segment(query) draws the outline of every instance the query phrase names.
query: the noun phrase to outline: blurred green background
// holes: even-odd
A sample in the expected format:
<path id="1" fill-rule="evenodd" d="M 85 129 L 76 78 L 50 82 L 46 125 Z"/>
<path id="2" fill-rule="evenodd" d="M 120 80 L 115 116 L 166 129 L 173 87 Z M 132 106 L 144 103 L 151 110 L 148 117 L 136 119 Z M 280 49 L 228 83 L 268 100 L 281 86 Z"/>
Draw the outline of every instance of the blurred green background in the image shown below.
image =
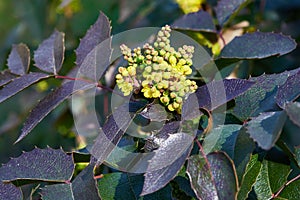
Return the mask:
<path id="1" fill-rule="evenodd" d="M 165 24 L 170 24 L 176 19 L 189 11 L 192 4 L 186 7 L 186 2 L 197 3 L 196 10 L 201 8 L 211 10 L 204 0 L 76 0 L 0 0 L 0 70 L 6 69 L 6 60 L 12 44 L 23 43 L 27 44 L 31 50 L 31 56 L 43 39 L 47 38 L 56 29 L 65 33 L 65 42 L 66 46 L 65 61 L 62 72 L 65 73 L 74 66 L 75 56 L 74 50 L 79 43 L 79 39 L 83 37 L 88 28 L 96 21 L 99 11 L 103 11 L 111 21 L 113 35 L 114 34 L 136 27 L 153 26 L 161 26 Z M 77 147 L 75 134 L 73 130 L 73 120 L 69 108 L 68 101 L 62 104 L 48 116 L 20 143 L 13 145 L 19 134 L 23 123 L 30 110 L 38 100 L 42 98 L 53 88 L 60 83 L 56 79 L 49 82 L 42 82 L 19 94 L 0 105 L 0 163 L 5 163 L 12 157 L 18 156 L 22 150 L 28 151 L 37 146 L 42 148 L 48 145 L 54 148 L 62 147 L 68 152 Z M 225 29 L 233 31 L 239 29 L 243 32 L 259 30 L 265 32 L 281 32 L 286 35 L 290 35 L 299 42 L 300 36 L 300 0 L 252 0 Z M 246 78 L 250 75 L 255 76 L 265 73 L 275 73 L 299 67 L 300 55 L 299 47 L 293 52 L 285 56 L 266 59 L 258 61 L 246 61 L 237 65 L 236 77 Z M 289 132 L 300 131 L 291 124 L 285 128 L 283 137 L 292 142 L 296 138 L 290 137 Z M 249 24 L 245 27 L 237 28 L 233 25 L 245 21 Z M 211 5 L 215 5 L 218 0 L 207 0 Z M 198 41 L 203 44 L 203 39 Z M 31 63 L 31 69 L 35 68 Z M 199 3 L 203 3 L 202 7 Z"/>

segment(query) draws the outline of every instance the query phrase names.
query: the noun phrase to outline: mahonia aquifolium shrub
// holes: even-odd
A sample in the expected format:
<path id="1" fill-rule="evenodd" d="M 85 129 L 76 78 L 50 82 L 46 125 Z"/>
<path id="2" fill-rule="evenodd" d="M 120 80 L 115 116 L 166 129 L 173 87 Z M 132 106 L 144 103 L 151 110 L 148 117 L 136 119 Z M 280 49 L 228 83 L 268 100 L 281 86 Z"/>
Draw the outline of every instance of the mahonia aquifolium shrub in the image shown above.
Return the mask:
<path id="1" fill-rule="evenodd" d="M 171 30 L 170 26 L 166 25 L 159 31 L 156 37 L 156 41 L 152 45 L 148 43 L 144 44 L 142 48 L 138 47 L 132 50 L 124 44 L 120 46 L 122 54 L 128 65 L 125 67 L 120 67 L 116 76 L 116 83 L 125 96 L 130 95 L 132 91 L 136 94 L 141 92 L 145 98 L 159 99 L 162 104 L 166 106 L 169 111 L 174 111 L 181 113 L 183 99 L 190 93 L 194 93 L 197 89 L 196 81 L 195 83 L 186 77 L 192 73 L 191 67 L 194 50 L 193 46 L 184 45 L 176 50 L 170 46 L 170 36 Z"/>

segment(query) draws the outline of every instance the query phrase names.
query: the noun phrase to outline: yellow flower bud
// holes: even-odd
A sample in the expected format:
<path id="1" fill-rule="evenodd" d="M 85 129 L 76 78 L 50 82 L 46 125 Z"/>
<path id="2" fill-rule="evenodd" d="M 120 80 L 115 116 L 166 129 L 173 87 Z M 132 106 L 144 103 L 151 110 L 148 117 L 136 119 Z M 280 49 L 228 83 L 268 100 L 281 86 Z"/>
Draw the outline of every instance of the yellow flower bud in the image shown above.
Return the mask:
<path id="1" fill-rule="evenodd" d="M 172 105 L 173 104 L 169 104 L 167 108 L 171 111 L 171 112 L 175 110 Z"/>
<path id="2" fill-rule="evenodd" d="M 169 58 L 169 62 L 172 66 L 176 66 L 177 62 L 177 60 L 175 56 L 171 55 Z"/>

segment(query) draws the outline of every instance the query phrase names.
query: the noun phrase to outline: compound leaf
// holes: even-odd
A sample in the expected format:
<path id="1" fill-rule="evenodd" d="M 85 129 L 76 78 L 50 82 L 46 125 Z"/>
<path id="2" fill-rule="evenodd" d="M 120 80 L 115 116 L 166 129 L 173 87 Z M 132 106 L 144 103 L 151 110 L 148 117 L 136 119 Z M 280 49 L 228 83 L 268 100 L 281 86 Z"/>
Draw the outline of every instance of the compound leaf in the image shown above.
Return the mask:
<path id="1" fill-rule="evenodd" d="M 21 140 L 30 133 L 30 132 L 36 125 L 40 123 L 42 119 L 43 119 L 53 110 L 61 103 L 69 97 L 70 95 L 79 90 L 79 87 L 78 89 L 74 89 L 74 82 L 67 82 L 49 94 L 38 103 L 33 109 L 30 114 L 27 118 L 24 124 L 19 137 L 15 143 L 19 142 Z"/>
<path id="2" fill-rule="evenodd" d="M 8 163 L 4 164 L 0 169 L 0 180 L 10 182 L 16 180 L 36 180 L 58 182 L 63 182 L 71 180 L 73 173 L 74 169 L 74 165 L 73 160 L 71 155 L 67 155 L 61 148 L 56 150 L 51 148 L 41 149 L 36 148 L 29 152 L 25 152 L 20 156 L 16 158 L 11 159 Z"/>
<path id="3" fill-rule="evenodd" d="M 42 70 L 43 71 L 55 74 L 56 75 L 59 71 L 61 69 L 64 58 L 64 52 L 65 48 L 64 43 L 64 33 L 55 30 L 50 37 L 42 42 L 34 53 L 35 66 Z"/>
<path id="4" fill-rule="evenodd" d="M 212 32 L 216 32 L 216 30 L 215 26 L 213 22 L 213 19 L 209 13 L 201 10 L 200 11 L 192 13 L 187 14 L 181 17 L 174 22 L 171 26 L 173 29 L 186 30 L 197 31 Z"/>
<path id="5" fill-rule="evenodd" d="M 287 78 L 286 82 L 278 88 L 278 92 L 276 97 L 276 101 L 279 107 L 284 108 L 286 104 L 298 98 L 300 95 L 299 84 L 300 86 L 300 70 L 299 72 Z"/>
<path id="6" fill-rule="evenodd" d="M 0 87 L 10 82 L 15 78 L 17 77 L 8 70 L 6 70 L 1 72 L 0 73 Z"/>
<path id="7" fill-rule="evenodd" d="M 139 197 L 141 193 L 142 189 L 142 185 L 144 181 L 144 177 L 139 174 L 133 174 L 117 172 L 116 173 L 106 174 L 98 181 L 98 186 L 101 198 L 107 200 L 119 199 L 134 200 L 138 199 L 140 200 L 161 199 L 172 200 L 171 191 L 171 187 L 167 186 L 161 190 L 151 194 L 143 196 L 144 197 Z"/>
<path id="8" fill-rule="evenodd" d="M 207 158 L 205 158 L 201 155 L 194 155 L 189 158 L 188 163 L 187 169 L 187 173 L 189 177 L 194 191 L 199 199 L 235 199 L 237 191 L 237 181 L 236 174 L 233 163 L 229 157 L 225 153 L 219 152 L 215 152 L 207 155 Z"/>
<path id="9" fill-rule="evenodd" d="M 290 37 L 275 33 L 270 33 L 256 32 L 254 33 L 247 33 L 241 36 L 235 38 L 228 44 L 223 48 L 220 54 L 219 58 L 234 59 L 259 59 L 266 58 L 272 56 L 280 56 L 286 54 L 290 52 L 296 48 L 296 44 L 294 40 Z"/>
<path id="10" fill-rule="evenodd" d="M 279 112 L 267 112 L 263 113 L 249 121 L 246 126 L 247 131 L 252 139 L 257 142 L 260 147 L 266 150 L 268 150 L 272 148 L 279 137 L 281 133 L 284 124 L 286 120 L 286 113 L 282 111 L 277 111 Z"/>
<path id="11" fill-rule="evenodd" d="M 11 183 L 3 183 L 1 180 L 0 185 L 0 199 L 3 200 L 7 200 L 11 199 L 16 200 L 22 200 L 23 198 L 22 192 L 20 188 L 18 188 Z"/>
<path id="12" fill-rule="evenodd" d="M 17 75 L 23 75 L 27 72 L 29 68 L 30 58 L 30 51 L 26 45 L 24 44 L 20 44 L 16 45 L 13 45 L 12 49 L 9 55 L 7 62 L 8 67 L 12 73 L 16 74 Z"/>
<path id="13" fill-rule="evenodd" d="M 29 73 L 15 79 L 4 87 L 4 88 L 0 90 L 0 103 L 1 103 L 9 98 L 13 96 L 24 89 L 37 82 L 43 79 L 49 78 L 51 76 L 43 73 Z"/>
<path id="14" fill-rule="evenodd" d="M 232 15 L 236 14 L 243 6 L 244 3 L 244 5 L 246 4 L 248 0 L 220 0 L 215 8 L 215 10 L 219 24 L 222 26 L 230 19 Z"/>
<path id="15" fill-rule="evenodd" d="M 297 180 L 286 186 L 280 194 L 279 197 L 291 200 L 294 199 L 299 199 L 300 195 L 300 189 L 299 191 L 300 185 L 300 179 L 298 180 Z"/>
<path id="16" fill-rule="evenodd" d="M 76 50 L 76 56 L 77 56 L 76 60 L 76 64 L 77 66 L 81 66 L 81 65 L 88 54 L 90 52 L 99 44 L 110 37 L 110 33 L 111 29 L 109 20 L 105 15 L 104 13 L 100 12 L 99 16 L 97 20 L 94 25 L 92 25 L 83 38 L 82 38 L 78 47 Z"/>

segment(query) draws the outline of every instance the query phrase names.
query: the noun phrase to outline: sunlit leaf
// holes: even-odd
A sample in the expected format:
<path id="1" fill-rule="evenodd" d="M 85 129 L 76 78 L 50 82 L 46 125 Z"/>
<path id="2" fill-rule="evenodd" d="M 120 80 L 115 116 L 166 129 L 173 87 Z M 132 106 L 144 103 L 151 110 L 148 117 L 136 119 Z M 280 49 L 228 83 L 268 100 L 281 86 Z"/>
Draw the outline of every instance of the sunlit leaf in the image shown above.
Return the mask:
<path id="1" fill-rule="evenodd" d="M 64 33 L 55 30 L 50 37 L 42 42 L 34 53 L 35 66 L 42 70 L 43 71 L 55 74 L 57 74 L 61 68 L 64 58 L 64 52 L 65 48 L 64 43 Z"/>
<path id="2" fill-rule="evenodd" d="M 266 58 L 272 56 L 280 56 L 286 54 L 290 52 L 296 48 L 296 44 L 294 40 L 290 37 L 275 33 L 270 33 L 256 32 L 254 33 L 247 33 L 241 36 L 235 38 L 228 44 L 223 48 L 220 54 L 219 58 L 234 59 L 259 59 Z"/>
<path id="3" fill-rule="evenodd" d="M 235 98 L 248 90 L 254 83 L 254 82 L 249 81 L 241 79 L 225 79 L 221 81 L 214 81 L 207 84 L 198 88 L 199 89 L 195 92 L 198 98 L 199 106 L 201 108 L 205 108 L 209 110 L 213 110 L 222 105 Z"/>
<path id="4" fill-rule="evenodd" d="M 183 11 L 184 13 L 197 12 L 200 8 L 201 10 L 201 4 L 205 2 L 205 0 L 176 0 L 176 1 L 180 7 Z"/>
<path id="5" fill-rule="evenodd" d="M 171 192 L 171 187 L 167 186 L 161 190 L 151 194 L 140 197 L 141 192 L 144 179 L 143 175 L 135 174 L 130 174 L 126 173 L 116 172 L 117 173 L 105 174 L 98 182 L 99 191 L 102 199 L 108 200 L 119 199 L 134 200 L 139 199 L 137 200 L 163 199 L 170 200 L 172 199 Z"/>
<path id="6" fill-rule="evenodd" d="M 0 87 L 10 82 L 15 78 L 17 77 L 8 70 L 6 70 L 1 72 L 0 73 Z"/>
<path id="7" fill-rule="evenodd" d="M 0 185 L 0 199 L 3 200 L 22 200 L 23 198 L 22 192 L 20 188 L 18 188 L 11 183 L 3 183 L 1 180 Z"/>
<path id="8" fill-rule="evenodd" d="M 235 199 L 237 191 L 237 182 L 236 173 L 232 162 L 229 157 L 225 154 L 221 152 L 215 152 L 207 155 L 207 159 L 200 155 L 194 155 L 189 158 L 188 163 L 187 172 L 191 182 L 193 188 L 196 194 L 199 199 Z"/>
<path id="9" fill-rule="evenodd" d="M 286 104 L 296 99 L 300 96 L 300 92 L 299 88 L 300 82 L 300 70 L 299 72 L 289 77 L 288 78 L 286 82 L 278 88 L 278 92 L 276 98 L 277 104 L 282 108 L 284 108 Z"/>
<path id="10" fill-rule="evenodd" d="M 201 11 L 196 12 L 194 13 L 190 13 L 181 17 L 175 21 L 173 23 L 171 26 L 173 29 L 184 30 L 198 31 L 211 32 L 216 32 L 216 30 L 215 26 L 213 22 L 213 19 L 209 13 L 201 10 Z"/>
<path id="11" fill-rule="evenodd" d="M 37 180 L 58 182 L 62 182 L 69 181 L 73 174 L 74 169 L 74 165 L 73 160 L 71 155 L 67 155 L 61 148 L 56 150 L 51 148 L 41 149 L 36 148 L 29 152 L 25 152 L 20 156 L 16 158 L 11 159 L 8 163 L 4 164 L 0 169 L 0 179 L 4 181 L 10 181 L 26 179 L 27 180 Z"/>
<path id="12" fill-rule="evenodd" d="M 55 199 L 68 200 L 75 200 L 72 191 L 71 184 L 55 184 L 53 185 L 48 185 L 43 188 L 42 187 L 41 197 L 42 195 L 42 200 L 51 200 Z"/>
<path id="13" fill-rule="evenodd" d="M 187 158 L 190 153 L 192 145 L 182 154 L 176 160 L 165 167 L 158 169 L 154 171 L 149 171 L 144 174 L 145 178 L 144 184 L 143 186 L 142 195 L 144 195 L 152 193 L 162 188 L 170 182 L 174 178 L 181 168 L 182 166 L 185 162 Z"/>
<path id="14" fill-rule="evenodd" d="M 278 106 L 277 106 L 275 98 L 277 91 L 278 86 L 284 84 L 288 77 L 298 72 L 300 70 L 296 70 L 288 71 L 278 74 L 272 74 L 270 75 L 264 74 L 258 77 L 253 77 L 248 80 L 255 82 L 255 83 L 251 88 L 241 95 L 235 99 L 235 106 L 233 112 L 233 114 L 241 120 L 245 121 L 251 117 L 259 116 L 259 113 L 279 110 Z"/>
<path id="15" fill-rule="evenodd" d="M 239 188 L 237 199 L 239 200 L 242 200 L 247 199 L 248 195 L 252 189 L 253 185 L 255 184 L 256 180 L 261 168 L 261 163 L 258 159 L 258 154 L 254 155 L 252 155 L 251 159 L 248 164 L 244 175 L 242 181 L 239 186 L 240 190 Z"/>
<path id="16" fill-rule="evenodd" d="M 137 111 L 145 106 L 144 104 L 137 102 L 131 103 L 125 103 L 115 109 L 114 113 L 109 116 L 103 126 L 100 133 L 97 137 L 93 146 L 91 150 L 91 154 L 97 159 L 97 164 L 101 164 L 108 156 L 113 150 L 116 146 L 132 121 L 135 116 Z"/>
<path id="17" fill-rule="evenodd" d="M 262 162 L 262 166 L 259 174 L 256 180 L 254 187 L 255 192 L 259 200 L 260 199 L 270 199 L 272 196 L 272 194 L 278 191 L 280 187 L 284 185 L 290 172 L 290 167 L 287 165 L 282 164 L 273 162 L 265 160 Z"/>
<path id="18" fill-rule="evenodd" d="M 242 126 L 240 125 L 232 125 L 228 124 L 230 125 L 223 125 L 213 129 L 209 132 L 205 138 L 203 144 L 203 149 L 206 154 L 207 154 L 214 151 L 224 151 L 231 157 L 233 157 L 235 142 L 237 135 Z"/>
<path id="19" fill-rule="evenodd" d="M 7 61 L 8 62 L 7 64 L 11 72 L 18 75 L 24 75 L 28 71 L 30 60 L 30 51 L 26 45 L 24 44 L 20 44 L 16 45 L 13 45 L 13 46 Z"/>
<path id="20" fill-rule="evenodd" d="M 111 29 L 109 20 L 105 15 L 104 13 L 100 12 L 99 16 L 97 20 L 94 25 L 92 25 L 83 38 L 82 38 L 78 47 L 76 50 L 76 56 L 77 54 L 76 60 L 76 64 L 77 66 L 81 66 L 81 65 L 88 54 L 99 44 L 110 37 L 110 33 Z"/>
<path id="21" fill-rule="evenodd" d="M 241 7 L 246 4 L 248 0 L 219 0 L 215 10 L 219 24 L 222 26 L 229 20 L 231 16 L 235 14 L 239 11 Z"/>
<path id="22" fill-rule="evenodd" d="M 4 88 L 0 90 L 0 103 L 1 103 L 11 97 L 20 92 L 24 89 L 37 82 L 43 79 L 49 78 L 51 76 L 43 73 L 29 73 L 15 79 L 4 87 Z"/>
<path id="23" fill-rule="evenodd" d="M 260 147 L 266 150 L 268 150 L 272 148 L 279 137 L 286 119 L 286 115 L 284 111 L 280 111 L 276 112 L 268 112 L 260 114 L 259 116 L 254 118 L 249 122 L 247 123 L 246 127 L 247 131 L 250 135 L 251 138 L 257 142 Z"/>

